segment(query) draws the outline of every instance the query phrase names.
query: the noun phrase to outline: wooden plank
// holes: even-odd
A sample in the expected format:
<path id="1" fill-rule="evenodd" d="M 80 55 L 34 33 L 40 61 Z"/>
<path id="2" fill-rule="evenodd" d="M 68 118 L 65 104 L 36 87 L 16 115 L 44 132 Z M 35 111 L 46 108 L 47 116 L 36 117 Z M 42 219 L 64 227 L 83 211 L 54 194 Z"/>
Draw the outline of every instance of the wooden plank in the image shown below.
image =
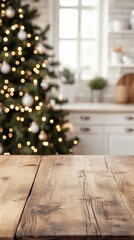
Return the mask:
<path id="1" fill-rule="evenodd" d="M 134 180 L 131 175 L 134 171 L 134 158 L 115 158 L 99 156 L 49 156 L 47 157 L 43 157 L 29 200 L 27 202 L 26 207 L 17 230 L 16 239 L 25 239 L 29 240 L 33 238 L 37 240 L 47 239 L 68 239 L 72 240 L 77 239 L 92 239 L 96 240 L 100 239 L 115 240 L 124 239 L 122 240 L 134 239 L 134 224 L 132 214 L 134 210 L 134 205 L 133 201 L 134 197 Z M 128 172 L 121 178 L 117 179 L 118 174 L 123 171 Z"/>
<path id="2" fill-rule="evenodd" d="M 0 156 L 0 238 L 1 240 L 14 239 L 14 236 L 23 210 L 31 188 L 37 171 L 38 169 L 41 157 L 37 156 Z"/>

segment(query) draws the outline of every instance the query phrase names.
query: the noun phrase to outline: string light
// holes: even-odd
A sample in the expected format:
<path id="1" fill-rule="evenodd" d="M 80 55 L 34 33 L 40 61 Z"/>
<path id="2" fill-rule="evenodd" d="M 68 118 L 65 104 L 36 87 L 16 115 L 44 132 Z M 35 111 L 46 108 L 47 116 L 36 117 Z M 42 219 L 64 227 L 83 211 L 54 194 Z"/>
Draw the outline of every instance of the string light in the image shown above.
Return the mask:
<path id="1" fill-rule="evenodd" d="M 58 141 L 61 142 L 64 140 L 62 138 L 58 138 Z"/>
<path id="2" fill-rule="evenodd" d="M 27 35 L 27 38 L 31 38 L 31 34 L 29 32 Z"/>
<path id="3" fill-rule="evenodd" d="M 8 136 L 4 135 L 2 136 L 3 140 L 6 140 L 8 138 L 6 137 Z"/>
<path id="4" fill-rule="evenodd" d="M 39 99 L 39 97 L 37 96 L 35 96 L 35 100 L 38 101 Z"/>
<path id="5" fill-rule="evenodd" d="M 17 146 L 20 150 L 22 148 L 22 144 L 20 143 L 18 143 Z"/>
<path id="6" fill-rule="evenodd" d="M 3 128 L 0 127 L 0 133 L 4 132 L 3 131 Z"/>
<path id="7" fill-rule="evenodd" d="M 19 14 L 19 16 L 21 19 L 25 17 L 24 16 L 23 14 Z"/>
<path id="8" fill-rule="evenodd" d="M 17 54 L 15 53 L 17 52 L 13 51 L 11 52 L 12 56 L 15 56 Z"/>
<path id="9" fill-rule="evenodd" d="M 27 47 L 31 47 L 31 43 L 28 42 L 27 45 Z"/>
<path id="10" fill-rule="evenodd" d="M 39 102 L 39 106 L 42 107 L 43 106 L 43 102 Z"/>
<path id="11" fill-rule="evenodd" d="M 21 90 L 19 93 L 19 96 L 23 96 L 23 92 Z"/>
<path id="12" fill-rule="evenodd" d="M 40 112 L 41 108 L 40 106 L 36 106 L 35 108 L 38 112 L 39 110 Z"/>
<path id="13" fill-rule="evenodd" d="M 35 36 L 35 40 L 38 41 L 39 40 L 39 36 Z"/>
<path id="14" fill-rule="evenodd" d="M 12 104 L 10 105 L 10 109 L 14 109 L 15 106 Z"/>
<path id="15" fill-rule="evenodd" d="M 12 132 L 11 134 L 10 132 L 8 135 L 9 138 L 12 138 L 13 136 Z"/>
<path id="16" fill-rule="evenodd" d="M 54 120 L 52 119 L 50 119 L 50 123 L 53 124 L 54 122 Z"/>
<path id="17" fill-rule="evenodd" d="M 25 60 L 25 58 L 23 57 L 21 57 L 21 61 L 24 62 Z"/>
<path id="18" fill-rule="evenodd" d="M 45 122 L 46 121 L 46 117 L 42 117 L 42 121 Z"/>
<path id="19" fill-rule="evenodd" d="M 22 24 L 20 27 L 21 30 L 24 30 L 25 28 Z"/>
<path id="20" fill-rule="evenodd" d="M 22 13 L 23 11 L 22 7 L 21 9 L 20 7 L 18 10 L 19 13 Z"/>
<path id="21" fill-rule="evenodd" d="M 6 79 L 4 80 L 5 84 L 8 84 L 10 82 L 8 81 L 10 80 Z"/>
<path id="22" fill-rule="evenodd" d="M 5 36 L 3 39 L 4 42 L 7 42 L 8 40 L 7 36 L 6 38 Z"/>
<path id="23" fill-rule="evenodd" d="M 10 34 L 10 31 L 7 29 L 5 32 L 7 35 Z"/>
<path id="24" fill-rule="evenodd" d="M 25 79 L 23 77 L 21 80 L 21 83 L 25 83 Z"/>
<path id="25" fill-rule="evenodd" d="M 12 67 L 12 72 L 15 72 L 16 70 L 16 68 L 14 67 Z"/>
<path id="26" fill-rule="evenodd" d="M 75 144 L 73 145 L 75 145 L 79 144 L 78 143 L 77 139 L 76 141 L 75 139 L 73 143 Z"/>
<path id="27" fill-rule="evenodd" d="M 8 51 L 8 47 L 5 46 L 3 49 L 4 51 Z"/>
<path id="28" fill-rule="evenodd" d="M 28 140 L 26 144 L 29 146 L 31 145 L 31 142 L 29 141 Z"/>
<path id="29" fill-rule="evenodd" d="M 13 132 L 13 128 L 9 128 L 9 132 L 12 133 Z"/>
<path id="30" fill-rule="evenodd" d="M 45 141 L 41 144 L 43 144 L 43 146 L 48 146 L 49 145 L 47 141 Z"/>

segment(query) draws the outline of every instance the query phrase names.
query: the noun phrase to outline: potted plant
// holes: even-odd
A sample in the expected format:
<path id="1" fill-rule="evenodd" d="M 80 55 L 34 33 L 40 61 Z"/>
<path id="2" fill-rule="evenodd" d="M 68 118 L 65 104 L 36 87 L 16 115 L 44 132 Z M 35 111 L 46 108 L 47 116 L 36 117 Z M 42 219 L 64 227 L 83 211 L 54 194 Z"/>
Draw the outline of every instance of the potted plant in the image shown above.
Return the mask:
<path id="1" fill-rule="evenodd" d="M 95 77 L 89 81 L 88 85 L 91 89 L 91 93 L 92 101 L 95 102 L 100 102 L 102 97 L 102 90 L 106 87 L 107 83 L 107 80 L 104 78 L 100 76 L 97 76 Z"/>
<path id="2" fill-rule="evenodd" d="M 63 69 L 60 74 L 61 78 L 60 76 L 61 80 L 61 93 L 64 95 L 62 96 L 70 101 L 68 102 L 74 102 L 75 100 L 75 76 L 74 72 L 70 69 L 66 67 L 64 68 Z"/>

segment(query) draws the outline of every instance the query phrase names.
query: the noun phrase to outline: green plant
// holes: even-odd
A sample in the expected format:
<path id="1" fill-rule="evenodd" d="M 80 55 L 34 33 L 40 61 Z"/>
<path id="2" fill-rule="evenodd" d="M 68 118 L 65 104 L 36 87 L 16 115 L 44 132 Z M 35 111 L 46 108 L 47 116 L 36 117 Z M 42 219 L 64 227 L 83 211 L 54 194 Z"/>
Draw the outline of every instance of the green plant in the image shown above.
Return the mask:
<path id="1" fill-rule="evenodd" d="M 103 89 L 107 84 L 107 80 L 100 76 L 97 76 L 95 77 L 89 81 L 88 85 L 91 89 L 98 90 Z"/>
<path id="2" fill-rule="evenodd" d="M 75 81 L 74 73 L 68 68 L 64 68 L 62 72 L 61 71 L 61 76 L 64 78 L 62 79 L 64 83 L 73 84 Z"/>

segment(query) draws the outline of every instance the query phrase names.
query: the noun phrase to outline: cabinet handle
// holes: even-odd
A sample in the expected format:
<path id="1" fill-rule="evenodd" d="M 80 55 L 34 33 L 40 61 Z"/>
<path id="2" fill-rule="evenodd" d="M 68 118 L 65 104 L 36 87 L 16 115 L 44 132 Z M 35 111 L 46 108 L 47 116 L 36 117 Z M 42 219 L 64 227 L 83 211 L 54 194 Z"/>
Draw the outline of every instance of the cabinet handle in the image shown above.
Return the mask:
<path id="1" fill-rule="evenodd" d="M 129 132 L 133 132 L 134 130 L 134 128 L 127 128 L 126 131 Z"/>
<path id="2" fill-rule="evenodd" d="M 80 116 L 80 119 L 86 121 L 84 120 L 89 120 L 91 118 L 88 116 Z"/>
<path id="3" fill-rule="evenodd" d="M 134 120 L 134 117 L 130 116 L 127 116 L 126 119 L 129 120 Z"/>
<path id="4" fill-rule="evenodd" d="M 83 132 L 88 132 L 92 129 L 86 127 L 82 127 L 79 129 Z"/>

